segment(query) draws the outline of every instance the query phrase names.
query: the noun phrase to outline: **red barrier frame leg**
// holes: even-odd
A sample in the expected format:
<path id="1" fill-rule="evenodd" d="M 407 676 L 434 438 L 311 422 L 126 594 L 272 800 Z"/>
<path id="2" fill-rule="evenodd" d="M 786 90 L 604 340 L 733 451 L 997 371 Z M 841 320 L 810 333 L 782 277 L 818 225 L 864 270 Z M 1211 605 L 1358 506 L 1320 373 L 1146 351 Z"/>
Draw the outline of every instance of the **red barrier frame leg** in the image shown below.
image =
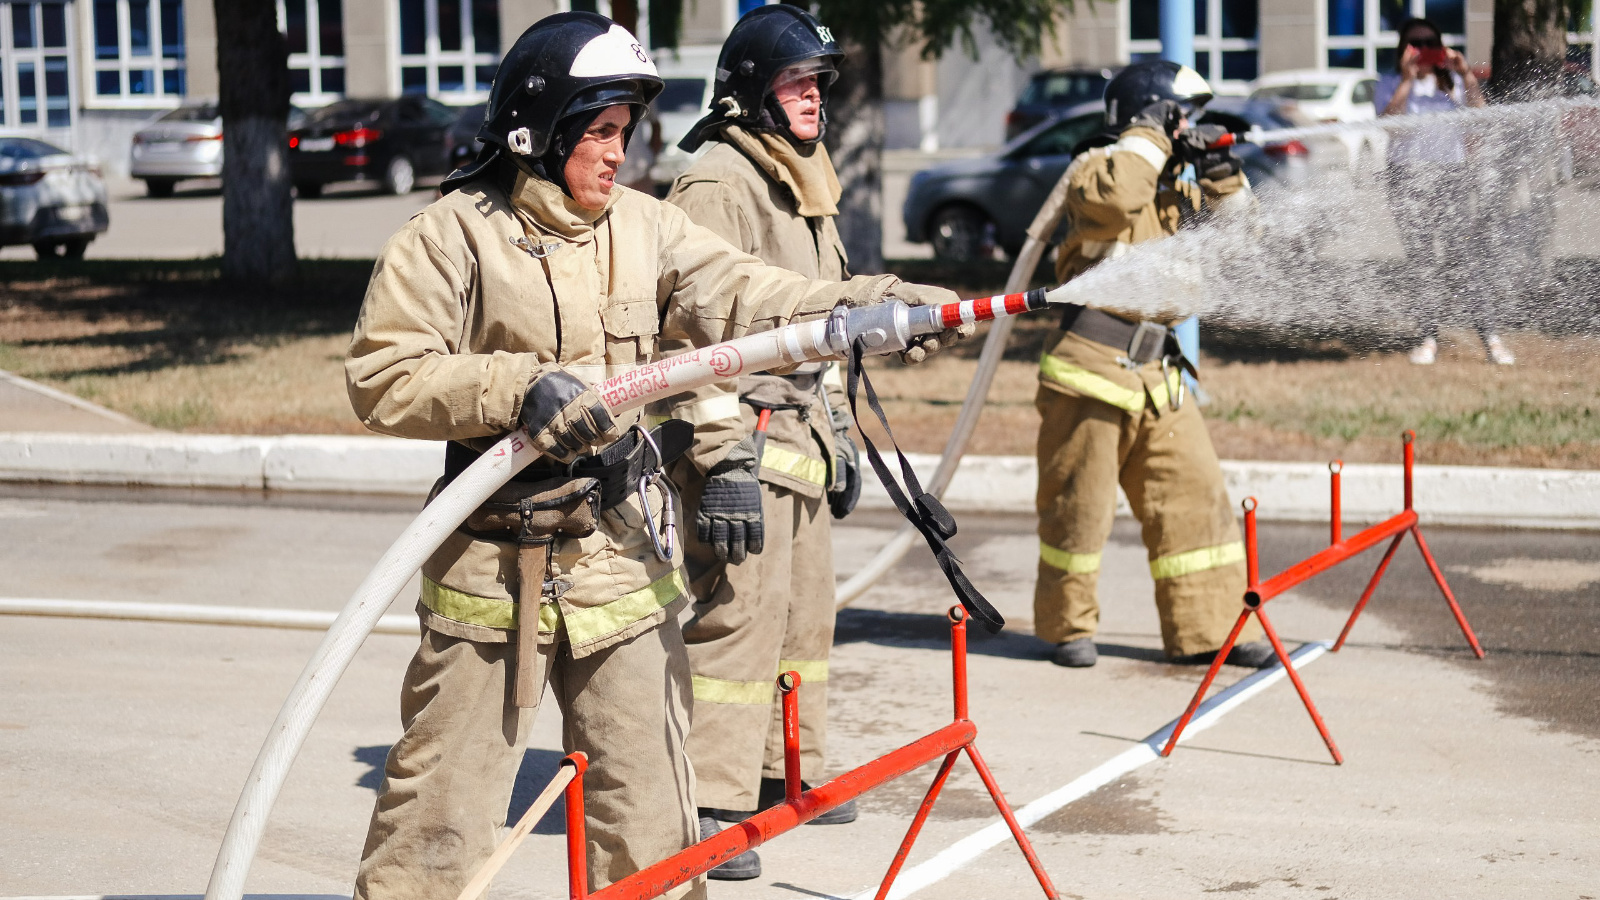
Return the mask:
<path id="1" fill-rule="evenodd" d="M 938 772 L 914 818 L 880 886 L 875 900 L 886 900 L 893 883 L 908 857 L 912 847 L 927 819 L 945 782 L 960 754 L 958 750 L 950 753 L 945 757 Z"/>
<path id="2" fill-rule="evenodd" d="M 584 801 L 583 795 L 584 777 L 588 765 L 587 756 L 580 751 L 567 756 L 576 766 L 576 775 L 564 790 L 569 886 L 569 897 L 573 900 L 585 900 L 588 896 L 587 848 Z"/>
<path id="3" fill-rule="evenodd" d="M 1395 536 L 1346 623 L 1338 639 L 1330 650 L 1336 653 L 1341 649 L 1357 619 L 1367 605 L 1404 537 L 1404 532 Z"/>
<path id="4" fill-rule="evenodd" d="M 1049 900 L 1058 900 L 1059 894 L 1038 859 L 1034 850 L 997 783 L 977 749 L 975 743 L 967 743 L 965 750 L 974 765 L 1013 836 Z"/>
<path id="5" fill-rule="evenodd" d="M 1440 569 L 1430 551 L 1419 527 L 1413 526 L 1410 531 L 1436 583 L 1447 602 L 1457 623 L 1477 658 L 1482 659 L 1485 653 L 1459 606 Z"/>
<path id="6" fill-rule="evenodd" d="M 1342 756 L 1309 694 L 1269 618 L 1263 609 L 1257 608 L 1255 612 L 1279 660 L 1303 702 L 1314 724 L 1325 743 L 1335 763 L 1342 765 Z"/>
<path id="7" fill-rule="evenodd" d="M 1182 733 L 1200 706 L 1249 617 L 1256 610 L 1246 607 L 1241 613 L 1224 644 L 1218 651 L 1200 685 L 1189 705 L 1174 727 L 1173 731 L 1160 753 L 1161 757 L 1168 757 L 1175 747 Z"/>

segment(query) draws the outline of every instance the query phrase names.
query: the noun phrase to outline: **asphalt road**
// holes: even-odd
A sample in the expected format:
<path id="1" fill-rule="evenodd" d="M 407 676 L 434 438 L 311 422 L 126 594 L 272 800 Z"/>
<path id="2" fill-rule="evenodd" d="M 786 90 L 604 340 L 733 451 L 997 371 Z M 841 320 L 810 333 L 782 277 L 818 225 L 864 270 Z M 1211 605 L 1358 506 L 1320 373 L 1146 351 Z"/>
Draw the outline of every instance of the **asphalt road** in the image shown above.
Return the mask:
<path id="1" fill-rule="evenodd" d="M 1132 770 L 1045 817 L 1029 831 L 1064 897 L 1109 898 L 1225 894 L 1251 898 L 1579 898 L 1600 896 L 1600 790 L 1591 774 L 1599 745 L 1600 547 L 1592 534 L 1431 529 L 1429 540 L 1490 656 L 1474 661 L 1412 548 L 1403 550 L 1345 649 L 1305 667 L 1304 679 L 1347 759 L 1334 766 L 1289 684 L 1280 680 L 1163 759 Z M 199 893 L 203 888 L 226 821 L 270 721 L 319 637 L 316 633 L 211 626 L 0 617 L 0 823 L 0 896 Z M 416 501 L 0 487 L 0 568 L 4 595 L 336 609 L 414 512 Z M 972 577 L 1011 621 L 999 636 L 973 636 L 971 704 L 985 756 L 1014 803 L 1031 803 L 1121 755 L 1181 713 L 1202 672 L 1160 662 L 1158 630 L 1136 526 L 1120 521 L 1106 553 L 1100 666 L 1071 671 L 1048 665 L 1028 623 L 1036 542 L 1028 519 L 967 518 L 957 542 Z M 253 893 L 347 895 L 385 753 L 399 733 L 396 689 L 415 640 L 386 634 L 369 639 L 336 691 L 289 779 L 247 887 Z M 915 555 L 841 617 L 833 662 L 830 765 L 840 772 L 949 722 L 949 664 L 943 610 L 951 601 L 925 555 Z M 926 767 L 863 798 L 861 821 L 848 827 L 805 827 L 763 848 L 764 878 L 744 885 L 712 884 L 712 898 L 850 897 L 880 879 L 931 775 Z M 1290 645 L 1335 636 L 1377 558 L 1372 554 L 1266 606 Z M 917 866 L 996 819 L 979 782 L 962 762 L 910 859 Z M 928 898 L 1024 897 L 1037 890 L 1014 848 L 1002 843 L 917 893 Z M 518 852 L 493 889 L 500 898 L 564 897 L 560 815 L 551 815 Z M 552 706 L 541 712 L 510 811 L 516 816 L 551 773 L 560 753 L 560 716 Z M 1263 573 L 1316 550 L 1326 539 L 1324 527 L 1263 524 Z M 860 566 L 895 523 L 862 515 L 835 532 L 841 574 Z M 1249 673 L 1228 667 L 1223 685 Z"/>

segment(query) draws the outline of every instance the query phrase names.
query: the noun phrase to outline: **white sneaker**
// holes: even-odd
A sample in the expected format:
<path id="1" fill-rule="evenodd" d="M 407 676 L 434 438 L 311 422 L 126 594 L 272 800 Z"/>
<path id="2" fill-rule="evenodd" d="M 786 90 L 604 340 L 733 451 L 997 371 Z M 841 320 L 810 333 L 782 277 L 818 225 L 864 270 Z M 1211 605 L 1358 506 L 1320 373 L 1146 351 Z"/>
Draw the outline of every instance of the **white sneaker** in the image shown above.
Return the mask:
<path id="1" fill-rule="evenodd" d="M 1438 350 L 1438 341 L 1433 338 L 1427 338 L 1409 353 L 1408 358 L 1411 363 L 1417 365 L 1431 365 L 1436 362 Z"/>
<path id="2" fill-rule="evenodd" d="M 1514 354 L 1505 345 L 1498 335 L 1491 334 L 1485 341 L 1488 362 L 1499 365 L 1514 365 L 1516 360 Z"/>

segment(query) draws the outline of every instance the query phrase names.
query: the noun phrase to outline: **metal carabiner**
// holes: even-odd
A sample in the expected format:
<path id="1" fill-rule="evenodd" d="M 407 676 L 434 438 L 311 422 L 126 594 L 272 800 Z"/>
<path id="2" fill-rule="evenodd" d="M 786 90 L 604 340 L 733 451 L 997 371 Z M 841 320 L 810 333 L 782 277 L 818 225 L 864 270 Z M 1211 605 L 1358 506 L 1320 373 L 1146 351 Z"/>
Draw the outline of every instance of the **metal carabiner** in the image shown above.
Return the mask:
<path id="1" fill-rule="evenodd" d="M 671 563 L 675 547 L 676 520 L 675 499 L 671 483 L 662 472 L 663 456 L 652 435 L 641 424 L 635 424 L 633 428 L 638 430 L 645 445 L 649 447 L 655 458 L 654 464 L 646 467 L 641 473 L 636 484 L 636 489 L 654 551 L 661 561 Z M 658 529 L 648 498 L 648 489 L 653 483 L 661 493 L 663 505 L 662 526 Z"/>

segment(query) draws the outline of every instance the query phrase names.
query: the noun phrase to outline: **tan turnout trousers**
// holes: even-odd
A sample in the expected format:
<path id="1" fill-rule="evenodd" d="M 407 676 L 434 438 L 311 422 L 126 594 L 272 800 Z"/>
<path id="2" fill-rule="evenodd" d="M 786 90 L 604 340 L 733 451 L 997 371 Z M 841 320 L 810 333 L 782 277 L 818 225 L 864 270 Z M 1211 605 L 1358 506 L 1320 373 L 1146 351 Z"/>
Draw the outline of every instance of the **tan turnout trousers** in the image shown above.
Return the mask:
<path id="1" fill-rule="evenodd" d="M 799 708 L 802 779 L 815 783 L 824 779 L 829 650 L 834 633 L 833 566 L 828 507 L 823 500 L 764 483 L 762 491 L 767 537 L 765 549 L 735 566 L 716 559 L 710 547 L 697 541 L 693 527 L 686 529 L 685 559 L 695 600 L 685 629 L 694 687 L 693 727 L 687 745 L 698 779 L 697 801 L 701 806 L 737 810 L 755 810 L 760 778 L 784 778 L 781 701 L 774 681 L 781 671 L 800 673 Z M 696 480 L 685 491 L 685 509 L 695 509 L 705 482 Z"/>
<path id="2" fill-rule="evenodd" d="M 1163 644 L 1169 657 L 1217 650 L 1240 613 L 1246 577 L 1242 543 L 1215 452 L 1193 398 L 1176 412 L 1148 406 L 1136 414 L 1092 398 L 1041 388 L 1035 401 L 1043 419 L 1038 444 L 1040 469 L 1037 505 L 1041 543 L 1034 607 L 1036 634 L 1054 643 L 1095 636 L 1099 617 L 1096 589 L 1103 547 L 1113 526 L 1117 484 L 1121 485 L 1141 526 L 1153 576 Z M 1238 639 L 1242 642 L 1261 636 L 1253 619 Z"/>
<path id="3" fill-rule="evenodd" d="M 505 816 L 529 731 L 538 709 L 513 707 L 510 685 L 515 669 L 516 642 L 473 642 L 423 628 L 423 640 L 405 675 L 400 699 L 405 735 L 391 748 L 355 886 L 355 900 L 453 900 L 504 836 Z M 660 626 L 575 660 L 565 642 L 540 644 L 540 680 L 548 683 L 564 717 L 565 751 L 585 751 L 591 765 L 584 779 L 590 887 L 600 888 L 676 852 L 698 839 L 693 773 L 683 749 L 691 701 L 684 644 L 675 618 Z M 703 878 L 665 896 L 704 897 Z M 561 872 L 550 872 L 550 889 L 562 884 Z M 430 811 L 427 816 L 411 814 L 416 807 Z M 485 808 L 498 811 L 492 819 L 483 815 Z"/>

